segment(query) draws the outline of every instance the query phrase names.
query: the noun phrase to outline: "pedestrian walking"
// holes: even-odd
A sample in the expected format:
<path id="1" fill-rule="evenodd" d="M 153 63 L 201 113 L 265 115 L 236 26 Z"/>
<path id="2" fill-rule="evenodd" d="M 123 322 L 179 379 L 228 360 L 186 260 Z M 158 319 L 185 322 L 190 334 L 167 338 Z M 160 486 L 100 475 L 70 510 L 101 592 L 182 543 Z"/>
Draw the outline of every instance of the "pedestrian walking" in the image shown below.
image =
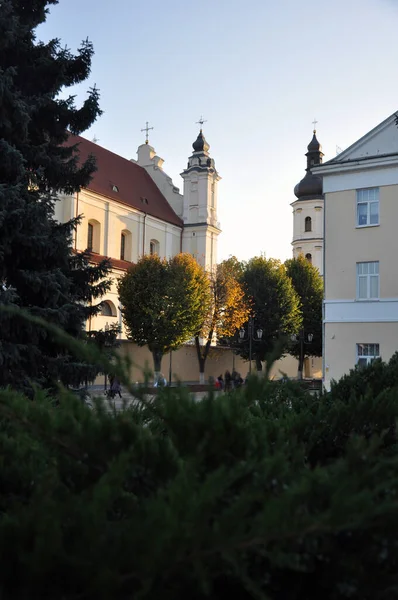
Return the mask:
<path id="1" fill-rule="evenodd" d="M 121 389 L 121 385 L 119 381 L 116 376 L 113 376 L 111 380 L 111 388 L 110 386 L 111 396 L 112 398 L 116 396 L 118 394 L 120 398 L 122 398 Z"/>

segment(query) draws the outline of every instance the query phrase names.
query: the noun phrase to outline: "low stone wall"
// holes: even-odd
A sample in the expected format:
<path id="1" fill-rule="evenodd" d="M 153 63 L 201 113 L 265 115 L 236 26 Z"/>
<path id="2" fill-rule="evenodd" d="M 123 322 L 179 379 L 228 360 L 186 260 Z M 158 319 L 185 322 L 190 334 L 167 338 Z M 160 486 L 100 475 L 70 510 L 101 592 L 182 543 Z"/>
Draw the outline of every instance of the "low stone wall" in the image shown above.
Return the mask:
<path id="1" fill-rule="evenodd" d="M 171 379 L 174 383 L 179 381 L 193 383 L 199 383 L 199 367 L 196 352 L 196 348 L 192 345 L 187 344 L 175 351 L 163 357 L 161 370 L 167 381 L 169 380 L 170 364 L 171 359 Z M 231 372 L 235 369 L 244 379 L 249 371 L 249 363 L 232 353 L 231 348 L 219 347 L 212 347 L 206 362 L 205 371 L 205 381 L 208 382 L 210 377 L 216 379 L 221 373 L 224 377 L 226 369 Z M 130 378 L 132 382 L 142 383 L 145 379 L 145 370 L 153 371 L 153 363 L 152 356 L 147 347 L 140 347 L 129 341 L 123 339 L 119 351 L 124 356 L 128 356 L 132 363 Z M 289 355 L 274 364 L 271 373 L 271 378 L 280 379 L 284 373 L 290 378 L 296 378 L 298 364 L 295 358 Z M 305 378 L 322 378 L 322 362 L 321 358 L 308 358 L 305 364 Z M 103 383 L 104 376 L 98 376 L 96 383 Z M 251 369 L 255 369 L 254 361 Z"/>

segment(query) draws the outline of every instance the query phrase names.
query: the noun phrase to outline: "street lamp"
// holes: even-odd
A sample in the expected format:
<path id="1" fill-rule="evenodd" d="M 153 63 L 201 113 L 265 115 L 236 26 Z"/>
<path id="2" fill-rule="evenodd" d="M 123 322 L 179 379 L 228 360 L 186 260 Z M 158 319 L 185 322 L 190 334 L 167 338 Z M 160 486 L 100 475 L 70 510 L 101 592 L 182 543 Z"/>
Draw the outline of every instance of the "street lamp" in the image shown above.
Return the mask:
<path id="1" fill-rule="evenodd" d="M 313 339 L 313 333 L 308 333 L 306 337 L 303 328 L 297 337 L 296 333 L 292 335 L 291 338 L 293 342 L 300 342 L 299 367 L 299 379 L 303 378 L 304 354 L 304 346 L 312 343 Z"/>
<path id="2" fill-rule="evenodd" d="M 248 324 L 248 335 L 246 338 L 245 335 L 246 332 L 243 326 L 239 331 L 239 341 L 241 342 L 249 340 L 249 373 L 251 373 L 252 353 L 252 341 L 258 342 L 262 340 L 263 331 L 261 327 L 258 327 L 256 330 L 257 337 L 254 336 L 254 326 L 253 317 L 250 317 Z"/>
<path id="3" fill-rule="evenodd" d="M 104 328 L 105 330 L 105 344 L 106 346 L 107 333 L 108 333 L 110 328 L 108 323 L 107 321 Z M 104 377 L 104 387 L 105 393 L 107 390 L 107 375 L 105 372 Z"/>

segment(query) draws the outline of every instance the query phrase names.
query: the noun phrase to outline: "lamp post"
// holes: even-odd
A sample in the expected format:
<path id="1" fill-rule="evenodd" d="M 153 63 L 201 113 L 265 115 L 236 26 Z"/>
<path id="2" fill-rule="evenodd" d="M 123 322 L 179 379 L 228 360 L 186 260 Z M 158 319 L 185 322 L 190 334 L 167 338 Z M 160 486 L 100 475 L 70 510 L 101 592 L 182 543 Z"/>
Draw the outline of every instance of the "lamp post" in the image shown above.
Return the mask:
<path id="1" fill-rule="evenodd" d="M 105 332 L 105 344 L 103 345 L 106 345 L 107 333 L 108 333 L 110 328 L 108 323 L 107 321 L 104 328 Z M 104 377 L 104 385 L 105 393 L 107 390 L 107 375 L 105 372 Z"/>
<path id="2" fill-rule="evenodd" d="M 263 331 L 261 327 L 257 327 L 256 333 L 257 337 L 254 336 L 254 324 L 253 317 L 251 316 L 248 323 L 248 334 L 246 338 L 245 335 L 246 331 L 243 327 L 240 329 L 239 334 L 240 342 L 249 340 L 249 373 L 251 373 L 252 353 L 252 341 L 258 342 L 262 340 Z"/>
<path id="3" fill-rule="evenodd" d="M 293 342 L 299 342 L 300 344 L 299 363 L 299 367 L 298 371 L 299 375 L 299 379 L 303 379 L 304 355 L 304 346 L 312 343 L 313 339 L 313 334 L 309 332 L 306 336 L 303 328 L 297 337 L 294 333 L 291 337 Z"/>
<path id="4" fill-rule="evenodd" d="M 169 387 L 171 386 L 172 378 L 172 350 L 170 350 L 169 365 Z"/>

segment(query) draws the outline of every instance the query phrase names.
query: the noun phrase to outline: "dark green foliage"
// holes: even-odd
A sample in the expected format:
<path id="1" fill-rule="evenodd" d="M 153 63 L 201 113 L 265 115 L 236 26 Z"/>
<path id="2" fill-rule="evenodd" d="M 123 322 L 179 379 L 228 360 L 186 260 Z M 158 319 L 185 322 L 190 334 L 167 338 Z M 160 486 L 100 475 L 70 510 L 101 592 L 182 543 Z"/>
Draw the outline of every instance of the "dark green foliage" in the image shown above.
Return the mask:
<path id="1" fill-rule="evenodd" d="M 72 253 L 72 236 L 77 220 L 61 225 L 53 219 L 57 193 L 72 194 L 87 184 L 95 168 L 94 160 L 91 156 L 85 163 L 80 163 L 76 148 L 65 146 L 69 131 L 80 133 L 90 126 L 100 113 L 97 90 L 91 90 L 81 108 L 76 107 L 72 96 L 60 99 L 59 95 L 65 88 L 84 81 L 89 75 L 93 49 L 90 42 L 84 41 L 76 56 L 55 40 L 45 44 L 36 41 L 35 28 L 45 20 L 48 5 L 57 3 L 53 0 L 2 0 L 0 13 L 0 302 L 27 308 L 34 314 L 59 325 L 75 336 L 82 336 L 85 320 L 98 311 L 98 300 L 110 284 L 104 280 L 109 268 L 105 262 L 96 267 L 89 266 L 87 255 Z M 27 390 L 35 383 L 48 386 L 59 380 L 75 385 L 87 377 L 89 371 L 82 364 L 75 364 L 63 349 L 50 344 L 44 329 L 3 314 L 0 320 L 0 385 L 12 384 Z"/>
<path id="2" fill-rule="evenodd" d="M 313 334 L 312 343 L 303 343 L 304 356 L 322 356 L 322 316 L 323 294 L 323 280 L 318 269 L 311 264 L 302 254 L 296 258 L 285 261 L 285 265 L 287 274 L 291 279 L 295 290 L 300 300 L 300 308 L 303 319 L 301 329 L 301 334 L 306 342 L 308 341 L 308 334 Z M 298 358 L 300 357 L 300 340 L 290 345 L 290 353 Z M 303 371 L 303 365 L 299 365 L 299 371 Z"/>
<path id="3" fill-rule="evenodd" d="M 395 425 L 398 415 L 398 388 L 377 388 L 379 363 L 367 369 L 368 381 L 373 381 L 373 389 L 364 395 L 356 386 L 356 372 L 344 379 L 344 385 L 319 398 L 306 393 L 298 384 L 252 379 L 243 389 L 228 395 L 212 396 L 196 402 L 184 388 L 164 389 L 148 404 L 142 392 L 135 392 L 140 400 L 133 408 L 118 414 L 110 413 L 100 404 L 92 411 L 64 393 L 57 408 L 40 392 L 33 403 L 10 391 L 0 392 L 0 590 L 3 600 L 36 598 L 104 600 L 151 599 L 177 600 L 233 597 L 241 599 L 306 600 L 310 598 L 366 600 L 382 599 L 395 600 L 397 594 L 398 464 Z M 392 382 L 397 357 L 382 367 Z"/>
<path id="4" fill-rule="evenodd" d="M 256 362 L 259 371 L 261 367 L 261 362 L 266 360 L 268 356 L 274 349 L 277 340 L 285 340 L 281 348 L 281 353 L 289 346 L 290 335 L 298 332 L 302 322 L 302 317 L 299 306 L 299 299 L 293 287 L 291 279 L 287 275 L 285 266 L 278 260 L 260 256 L 253 258 L 243 265 L 242 279 L 248 297 L 251 301 L 252 311 L 254 318 L 254 335 L 257 328 L 261 327 L 263 331 L 261 342 L 252 342 L 252 355 Z M 243 357 L 247 359 L 249 355 L 249 340 L 235 344 L 238 352 Z M 239 272 L 239 262 L 236 267 Z"/>

